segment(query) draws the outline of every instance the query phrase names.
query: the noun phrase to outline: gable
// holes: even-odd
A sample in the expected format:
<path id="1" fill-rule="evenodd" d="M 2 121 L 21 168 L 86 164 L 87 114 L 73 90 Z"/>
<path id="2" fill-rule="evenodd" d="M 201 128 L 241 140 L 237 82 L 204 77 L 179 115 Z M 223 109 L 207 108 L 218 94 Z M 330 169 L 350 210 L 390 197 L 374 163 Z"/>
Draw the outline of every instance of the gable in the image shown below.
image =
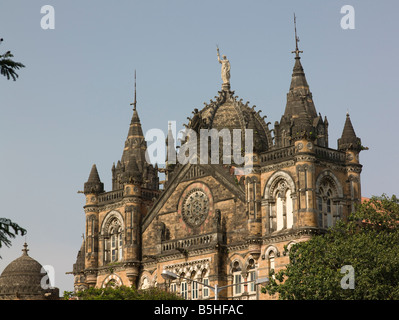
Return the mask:
<path id="1" fill-rule="evenodd" d="M 177 198 L 181 198 L 184 189 L 191 183 L 197 181 L 206 185 L 210 181 L 212 185 L 209 189 L 213 196 L 216 190 L 218 191 L 216 198 L 217 199 L 224 194 L 228 198 L 236 198 L 244 201 L 245 197 L 244 189 L 240 186 L 237 179 L 229 173 L 228 169 L 218 165 L 189 164 L 176 169 L 177 171 L 169 182 L 167 186 L 144 219 L 142 225 L 142 232 L 144 232 L 151 222 L 161 213 L 161 214 L 178 210 L 178 203 Z"/>

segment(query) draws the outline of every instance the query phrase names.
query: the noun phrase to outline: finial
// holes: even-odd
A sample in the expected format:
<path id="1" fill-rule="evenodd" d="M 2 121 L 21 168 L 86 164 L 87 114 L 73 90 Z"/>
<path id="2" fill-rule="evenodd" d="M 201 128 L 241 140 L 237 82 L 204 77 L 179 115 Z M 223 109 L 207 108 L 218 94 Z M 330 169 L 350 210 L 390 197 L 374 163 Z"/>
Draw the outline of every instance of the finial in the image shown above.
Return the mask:
<path id="1" fill-rule="evenodd" d="M 24 246 L 24 249 L 22 249 L 23 255 L 23 256 L 27 256 L 28 255 L 27 251 L 28 253 L 29 249 L 27 249 L 28 246 L 26 242 L 25 242 L 23 246 Z"/>
<path id="2" fill-rule="evenodd" d="M 299 53 L 303 53 L 303 51 L 300 51 L 298 48 L 298 42 L 300 41 L 298 35 L 297 37 L 296 22 L 296 17 L 294 12 L 294 22 L 295 34 L 296 50 L 291 52 L 296 54 L 296 58 L 299 58 Z"/>
<path id="3" fill-rule="evenodd" d="M 136 94 L 136 69 L 135 71 L 135 79 L 134 88 L 135 86 L 134 93 L 134 102 L 129 105 L 133 105 L 133 109 L 135 112 L 137 103 Z"/>

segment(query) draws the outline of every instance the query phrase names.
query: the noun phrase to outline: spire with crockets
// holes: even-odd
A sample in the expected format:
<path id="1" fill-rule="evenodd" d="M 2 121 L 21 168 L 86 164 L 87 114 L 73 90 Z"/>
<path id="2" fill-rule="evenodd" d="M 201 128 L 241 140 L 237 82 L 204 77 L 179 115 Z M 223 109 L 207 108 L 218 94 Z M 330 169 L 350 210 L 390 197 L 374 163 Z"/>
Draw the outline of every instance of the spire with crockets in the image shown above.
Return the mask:
<path id="1" fill-rule="evenodd" d="M 95 164 L 94 163 L 90 172 L 89 177 L 86 183 L 84 183 L 84 194 L 88 194 L 92 193 L 97 194 L 104 192 L 104 185 L 101 181 Z"/>
<path id="2" fill-rule="evenodd" d="M 134 97 L 134 101 L 129 105 L 133 105 L 133 113 L 123 151 L 121 160 L 117 162 L 117 165 L 112 167 L 112 180 L 113 190 L 117 190 L 123 188 L 123 183 L 133 179 L 138 182 L 143 183 L 143 187 L 150 189 L 159 189 L 157 172 L 151 164 L 147 162 L 148 157 L 147 152 L 147 143 L 146 143 L 137 109 L 137 97 L 136 74 L 135 70 Z"/>
<path id="3" fill-rule="evenodd" d="M 304 52 L 299 49 L 299 38 L 297 34 L 296 21 L 296 17 L 294 13 L 295 43 L 295 50 L 291 52 L 295 54 L 295 62 L 294 66 L 284 114 L 281 119 L 280 123 L 275 122 L 276 147 L 285 147 L 293 144 L 295 140 L 305 138 L 315 140 L 316 144 L 324 147 L 328 147 L 328 123 L 326 119 L 323 120 L 321 116 L 317 114 L 316 110 L 306 77 L 300 59 L 300 53 Z"/>
<path id="4" fill-rule="evenodd" d="M 361 139 L 357 137 L 350 118 L 349 112 L 347 112 L 346 117 L 346 119 L 341 137 L 338 141 L 338 149 L 342 151 L 352 150 L 355 151 L 361 151 L 363 148 L 361 144 Z"/>

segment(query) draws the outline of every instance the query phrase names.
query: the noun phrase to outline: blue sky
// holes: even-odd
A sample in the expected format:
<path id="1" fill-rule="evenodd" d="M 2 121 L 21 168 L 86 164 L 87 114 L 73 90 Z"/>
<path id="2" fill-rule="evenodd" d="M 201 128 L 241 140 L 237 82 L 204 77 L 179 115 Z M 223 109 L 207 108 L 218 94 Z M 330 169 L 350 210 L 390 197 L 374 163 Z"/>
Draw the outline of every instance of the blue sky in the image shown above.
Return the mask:
<path id="1" fill-rule="evenodd" d="M 283 114 L 294 61 L 291 51 L 295 49 L 293 19 L 295 11 L 302 55 L 302 62 L 317 110 L 329 120 L 330 148 L 336 148 L 345 120 L 345 114 L 349 111 L 356 133 L 370 150 L 361 152 L 363 196 L 398 194 L 397 190 L 399 150 L 396 146 L 399 113 L 397 104 L 399 43 L 397 35 L 399 26 L 397 1 L 304 1 L 235 1 L 185 1 L 181 0 L 123 1 L 109 1 L 3 0 L 0 5 L 0 38 L 4 38 L 0 52 L 11 50 L 16 60 L 24 63 L 27 67 L 19 71 L 20 78 L 15 82 L 0 78 L 0 193 L 2 200 L 2 216 L 12 219 L 28 230 L 27 239 L 31 256 L 44 265 L 53 265 L 55 270 L 55 284 L 61 291 L 73 289 L 73 277 L 64 273 L 72 270 L 85 228 L 84 196 L 79 193 L 88 177 L 92 164 L 96 163 L 106 190 L 111 190 L 111 167 L 121 156 L 132 113 L 131 104 L 134 94 L 134 70 L 137 70 L 137 106 L 144 131 L 158 127 L 166 132 L 168 121 L 176 121 L 179 130 L 194 110 L 215 97 L 221 88 L 220 69 L 216 54 L 216 44 L 231 62 L 231 87 L 240 98 L 257 106 L 273 125 Z M 1 247 L 0 272 L 10 262 L 20 256 L 25 237 L 18 236 L 10 249 Z M 52 5 L 55 10 L 55 30 L 42 30 L 40 23 L 42 16 L 40 10 L 43 5 Z M 341 8 L 351 4 L 355 10 L 355 30 L 341 29 Z"/>

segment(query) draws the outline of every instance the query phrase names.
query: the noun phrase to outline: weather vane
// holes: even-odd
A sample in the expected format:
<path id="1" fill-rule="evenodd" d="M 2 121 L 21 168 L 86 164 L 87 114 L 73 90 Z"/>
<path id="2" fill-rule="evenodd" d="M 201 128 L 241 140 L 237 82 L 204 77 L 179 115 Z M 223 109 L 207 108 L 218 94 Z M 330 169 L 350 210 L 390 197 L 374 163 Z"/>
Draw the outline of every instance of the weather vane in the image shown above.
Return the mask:
<path id="1" fill-rule="evenodd" d="M 291 52 L 296 54 L 296 57 L 299 57 L 299 53 L 303 53 L 303 51 L 300 51 L 298 48 L 298 42 L 300 41 L 298 35 L 297 37 L 296 21 L 296 17 L 294 12 L 294 22 L 295 34 L 296 50 Z"/>
<path id="2" fill-rule="evenodd" d="M 133 105 L 133 110 L 136 110 L 137 99 L 136 98 L 136 71 L 135 69 L 134 79 L 135 77 L 134 88 L 135 88 L 134 91 L 134 102 L 129 105 Z"/>

